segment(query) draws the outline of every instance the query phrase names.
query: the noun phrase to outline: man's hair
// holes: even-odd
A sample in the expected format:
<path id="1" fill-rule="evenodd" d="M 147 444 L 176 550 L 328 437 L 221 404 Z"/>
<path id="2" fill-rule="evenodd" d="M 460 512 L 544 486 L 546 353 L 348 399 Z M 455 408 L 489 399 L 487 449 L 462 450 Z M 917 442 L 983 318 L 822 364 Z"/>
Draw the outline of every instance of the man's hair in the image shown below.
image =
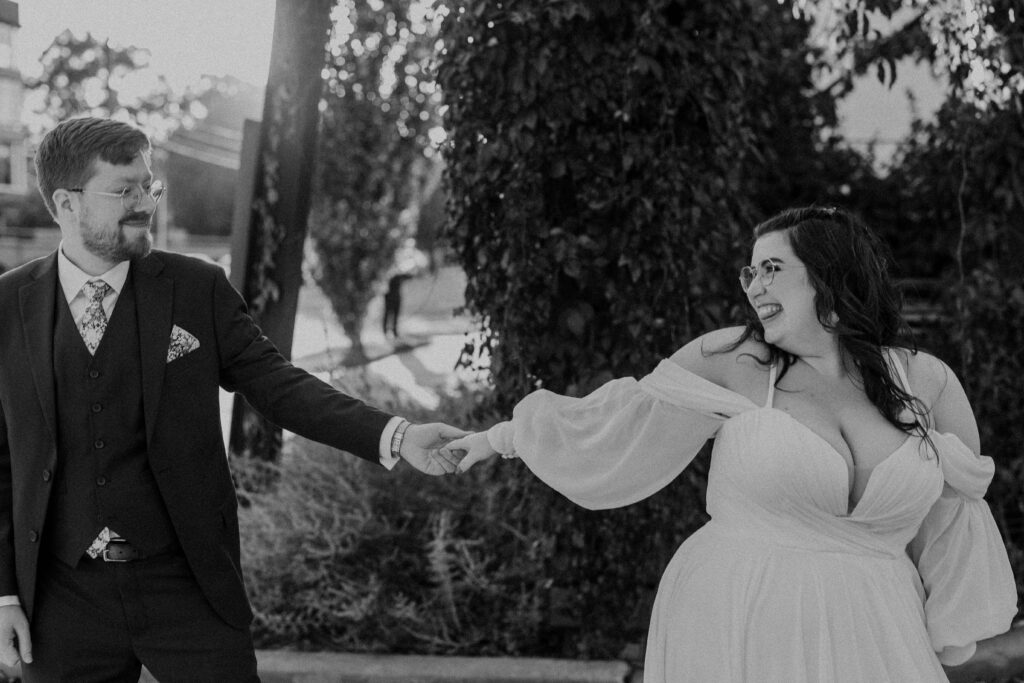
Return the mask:
<path id="1" fill-rule="evenodd" d="M 75 188 L 84 186 L 93 175 L 96 159 L 113 164 L 130 164 L 140 152 L 148 152 L 151 148 L 148 137 L 141 130 L 122 122 L 91 117 L 84 117 L 65 120 L 45 135 L 36 152 L 35 161 L 39 190 L 50 213 L 56 218 L 56 207 L 52 197 L 55 190 L 61 188 Z"/>

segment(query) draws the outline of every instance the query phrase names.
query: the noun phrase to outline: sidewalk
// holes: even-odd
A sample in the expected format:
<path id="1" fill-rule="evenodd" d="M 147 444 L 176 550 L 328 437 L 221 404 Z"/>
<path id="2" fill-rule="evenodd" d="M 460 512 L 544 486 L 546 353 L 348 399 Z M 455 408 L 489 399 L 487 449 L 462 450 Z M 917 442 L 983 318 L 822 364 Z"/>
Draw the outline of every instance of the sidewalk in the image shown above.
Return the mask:
<path id="1" fill-rule="evenodd" d="M 468 316 L 456 316 L 453 311 L 462 305 L 466 278 L 459 268 L 450 266 L 439 269 L 436 275 L 426 274 L 406 282 L 403 288 L 403 302 L 398 327 L 401 337 L 397 340 L 386 338 L 382 330 L 382 297 L 378 296 L 371 302 L 362 334 L 364 346 L 371 361 L 360 369 L 379 377 L 399 392 L 429 409 L 435 409 L 440 401 L 440 394 L 461 384 L 473 384 L 485 380 L 485 374 L 455 367 L 463 348 L 472 335 L 477 334 L 477 326 Z M 322 291 L 314 285 L 306 285 L 300 290 L 291 358 L 294 363 L 327 381 L 349 370 L 342 366 L 350 344 Z M 221 418 L 225 441 L 229 436 L 233 395 L 222 390 L 221 395 Z"/>
<path id="2" fill-rule="evenodd" d="M 370 304 L 361 338 L 370 361 L 365 369 L 380 376 L 430 409 L 437 405 L 437 392 L 461 382 L 470 382 L 482 379 L 478 374 L 455 367 L 469 334 L 476 334 L 476 325 L 468 316 L 456 316 L 453 312 L 463 304 L 465 277 L 460 269 L 450 266 L 439 269 L 435 275 L 425 274 L 406 282 L 403 287 L 403 303 L 398 323 L 399 336 L 398 340 L 385 337 L 382 328 L 382 296 L 376 296 Z M 305 286 L 300 292 L 292 354 L 295 363 L 313 372 L 339 371 L 351 343 L 338 323 L 327 299 L 316 286 Z"/>

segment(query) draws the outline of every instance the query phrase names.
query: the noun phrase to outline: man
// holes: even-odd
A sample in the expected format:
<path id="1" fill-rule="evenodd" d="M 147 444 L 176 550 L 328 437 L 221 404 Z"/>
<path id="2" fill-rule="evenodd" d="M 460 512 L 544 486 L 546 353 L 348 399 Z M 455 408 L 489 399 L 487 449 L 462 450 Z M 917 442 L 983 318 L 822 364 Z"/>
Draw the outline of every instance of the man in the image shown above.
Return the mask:
<path id="1" fill-rule="evenodd" d="M 249 624 L 252 617 L 240 575 L 237 506 L 220 429 L 218 387 L 242 393 L 254 407 L 281 427 L 389 467 L 401 458 L 428 474 L 451 473 L 455 464 L 439 447 L 464 432 L 442 424 L 416 425 L 363 404 L 291 365 L 260 332 L 219 267 L 183 256 L 151 250 L 151 221 L 163 188 L 151 175 L 148 137 L 128 124 L 94 118 L 66 120 L 45 136 L 35 156 L 40 190 L 63 235 L 58 251 L 0 276 L 0 554 L 0 659 L 11 665 L 21 659 L 25 682 L 137 681 L 143 663 L 160 681 L 258 681 Z"/>
<path id="2" fill-rule="evenodd" d="M 386 338 L 390 330 L 391 336 L 397 339 L 399 335 L 397 330 L 398 320 L 400 313 L 402 301 L 402 283 L 406 280 L 412 279 L 412 274 L 406 273 L 398 273 L 389 278 L 387 289 L 384 296 L 383 329 Z"/>

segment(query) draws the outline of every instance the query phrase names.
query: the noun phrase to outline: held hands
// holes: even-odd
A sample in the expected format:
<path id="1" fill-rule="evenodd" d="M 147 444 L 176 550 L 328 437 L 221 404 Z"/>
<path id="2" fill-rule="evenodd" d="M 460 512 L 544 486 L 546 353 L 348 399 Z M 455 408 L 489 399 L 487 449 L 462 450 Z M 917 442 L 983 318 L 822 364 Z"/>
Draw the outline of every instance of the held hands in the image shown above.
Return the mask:
<path id="1" fill-rule="evenodd" d="M 454 473 L 463 453 L 450 451 L 446 445 L 452 440 L 469 434 L 469 432 L 441 423 L 412 424 L 407 428 L 400 449 L 400 457 L 422 473 L 435 476 Z"/>
<path id="2" fill-rule="evenodd" d="M 21 661 L 32 663 L 32 646 L 28 622 L 21 605 L 8 605 L 0 607 L 0 661 L 7 666 L 14 667 Z"/>
<path id="3" fill-rule="evenodd" d="M 486 432 L 475 432 L 452 441 L 446 446 L 446 450 L 461 453 L 456 469 L 457 473 L 465 472 L 478 462 L 485 460 L 497 454 L 488 440 Z"/>

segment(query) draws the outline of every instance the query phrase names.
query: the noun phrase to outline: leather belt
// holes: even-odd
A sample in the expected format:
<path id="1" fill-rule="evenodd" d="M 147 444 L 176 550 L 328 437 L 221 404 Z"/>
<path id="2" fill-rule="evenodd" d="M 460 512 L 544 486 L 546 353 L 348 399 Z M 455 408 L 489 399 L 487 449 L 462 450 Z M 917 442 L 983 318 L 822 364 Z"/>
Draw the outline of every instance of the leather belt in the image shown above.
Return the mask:
<path id="1" fill-rule="evenodd" d="M 104 562 L 113 563 L 122 563 L 145 559 L 146 556 L 139 550 L 126 540 L 122 538 L 112 538 L 101 553 L 98 559 L 102 559 Z"/>

